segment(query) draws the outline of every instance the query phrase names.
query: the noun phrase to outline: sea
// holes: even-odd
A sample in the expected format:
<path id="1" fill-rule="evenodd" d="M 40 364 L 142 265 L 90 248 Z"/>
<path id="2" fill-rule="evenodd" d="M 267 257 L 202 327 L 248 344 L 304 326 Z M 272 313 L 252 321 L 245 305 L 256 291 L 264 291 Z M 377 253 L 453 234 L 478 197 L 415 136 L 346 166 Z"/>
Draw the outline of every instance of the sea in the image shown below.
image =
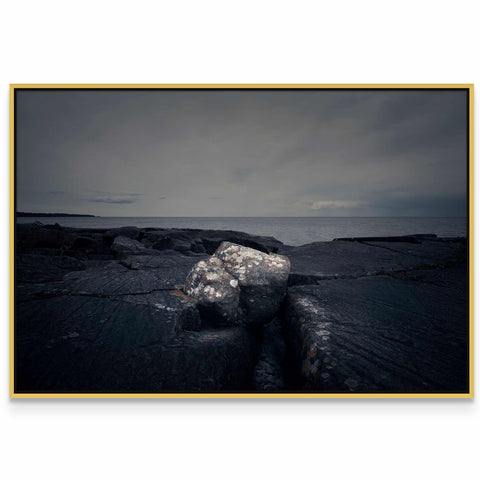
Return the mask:
<path id="1" fill-rule="evenodd" d="M 317 241 L 329 241 L 336 238 L 349 237 L 380 236 L 394 236 L 416 234 L 435 234 L 441 237 L 459 237 L 467 235 L 467 219 L 463 217 L 459 218 L 391 217 L 100 217 L 17 217 L 17 223 L 32 223 L 36 221 L 46 224 L 52 224 L 57 223 L 63 226 L 82 228 L 110 228 L 126 226 L 169 228 L 180 228 L 226 230 L 235 230 L 257 235 L 272 236 L 288 245 L 301 245 Z"/>

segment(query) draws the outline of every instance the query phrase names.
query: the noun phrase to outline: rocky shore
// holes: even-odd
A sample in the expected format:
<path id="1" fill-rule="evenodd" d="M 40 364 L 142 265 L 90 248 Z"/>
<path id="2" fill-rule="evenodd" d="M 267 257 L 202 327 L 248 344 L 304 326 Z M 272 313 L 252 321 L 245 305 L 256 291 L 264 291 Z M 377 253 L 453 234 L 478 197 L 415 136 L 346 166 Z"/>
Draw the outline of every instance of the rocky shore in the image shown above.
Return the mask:
<path id="1" fill-rule="evenodd" d="M 232 231 L 122 227 L 114 229 L 74 229 L 56 225 L 20 224 L 16 225 L 15 280 L 15 392 L 20 393 L 88 393 L 248 392 L 403 393 L 462 393 L 468 391 L 468 312 L 467 243 L 465 238 L 444 239 L 431 235 L 410 235 L 406 237 L 341 239 L 292 247 L 273 238 Z"/>

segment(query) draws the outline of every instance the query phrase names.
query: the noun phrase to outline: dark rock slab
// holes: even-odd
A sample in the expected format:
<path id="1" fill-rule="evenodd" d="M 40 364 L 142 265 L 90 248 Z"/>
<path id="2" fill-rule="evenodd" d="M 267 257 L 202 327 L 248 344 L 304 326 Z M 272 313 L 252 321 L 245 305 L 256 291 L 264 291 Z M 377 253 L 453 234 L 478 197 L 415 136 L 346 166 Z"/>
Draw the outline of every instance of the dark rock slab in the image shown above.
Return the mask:
<path id="1" fill-rule="evenodd" d="M 111 262 L 102 267 L 93 268 L 79 272 L 73 272 L 66 275 L 63 281 L 63 289 L 68 291 L 73 294 L 82 295 L 95 295 L 99 296 L 137 294 L 149 293 L 158 290 L 176 289 L 179 286 L 174 283 L 177 279 L 178 271 L 175 267 L 167 267 L 159 269 L 132 270 L 115 262 Z"/>
<path id="2" fill-rule="evenodd" d="M 136 240 L 140 240 L 142 236 L 142 232 L 139 228 L 131 226 L 124 226 L 126 227 L 121 227 L 108 230 L 103 233 L 103 239 L 107 245 L 111 245 L 117 236 L 121 236 L 129 238 Z"/>
<path id="3" fill-rule="evenodd" d="M 260 348 L 259 360 L 254 370 L 254 377 L 253 381 L 255 390 L 265 392 L 278 392 L 285 389 L 285 361 L 286 347 L 280 318 L 277 317 L 262 327 L 262 342 Z"/>
<path id="4" fill-rule="evenodd" d="M 453 267 L 400 274 L 408 277 L 377 276 L 364 278 L 324 281 L 317 285 L 291 287 L 287 295 L 285 320 L 291 365 L 290 379 L 298 390 L 347 393 L 352 392 L 401 393 L 416 392 L 439 393 L 463 393 L 468 391 L 468 325 L 466 264 Z"/>
<path id="5" fill-rule="evenodd" d="M 248 247 L 253 248 L 266 253 L 276 253 L 284 244 L 272 237 L 259 236 L 241 232 L 233 231 L 186 229 L 145 229 L 142 242 L 148 246 L 152 246 L 157 249 L 161 250 L 166 249 L 176 249 L 184 252 L 187 248 L 194 252 L 213 254 L 223 241 L 227 241 Z"/>
<path id="6" fill-rule="evenodd" d="M 334 241 L 351 241 L 370 242 L 374 241 L 389 242 L 415 243 L 419 243 L 423 240 L 430 239 L 436 239 L 438 235 L 432 234 L 411 234 L 413 235 L 397 236 L 369 237 L 359 237 L 339 238 L 335 238 Z"/>
<path id="7" fill-rule="evenodd" d="M 48 248 L 59 249 L 64 248 L 74 239 L 64 229 L 48 228 L 42 225 L 36 224 L 16 224 L 16 230 L 15 245 L 17 253 L 33 253 L 32 250 L 36 248 Z"/>
<path id="8" fill-rule="evenodd" d="M 68 256 L 50 256 L 31 254 L 18 254 L 15 259 L 16 267 L 16 282 L 21 283 L 35 283 L 50 282 L 62 280 L 65 275 L 72 271 L 81 270 L 85 269 L 85 262 Z"/>
<path id="9" fill-rule="evenodd" d="M 281 252 L 289 257 L 292 266 L 288 285 L 309 284 L 315 284 L 321 280 L 333 278 L 357 278 L 363 276 L 376 275 L 458 262 L 466 260 L 466 240 L 450 241 L 430 239 L 420 239 L 416 243 L 402 242 L 382 242 L 374 241 L 370 242 L 350 241 L 317 242 L 297 247 L 284 247 Z"/>
<path id="10" fill-rule="evenodd" d="M 116 236 L 111 246 L 111 250 L 119 257 L 131 255 L 146 255 L 147 248 L 143 244 L 138 241 L 128 237 L 120 236 Z"/>
<path id="11" fill-rule="evenodd" d="M 190 300 L 184 298 L 180 292 L 168 291 L 142 295 L 112 296 L 108 298 L 72 294 L 34 300 L 17 305 L 16 336 L 16 392 L 119 392 L 199 392 L 241 390 L 248 387 L 256 356 L 255 344 L 247 330 L 243 328 L 211 331 L 189 332 L 195 308 Z"/>

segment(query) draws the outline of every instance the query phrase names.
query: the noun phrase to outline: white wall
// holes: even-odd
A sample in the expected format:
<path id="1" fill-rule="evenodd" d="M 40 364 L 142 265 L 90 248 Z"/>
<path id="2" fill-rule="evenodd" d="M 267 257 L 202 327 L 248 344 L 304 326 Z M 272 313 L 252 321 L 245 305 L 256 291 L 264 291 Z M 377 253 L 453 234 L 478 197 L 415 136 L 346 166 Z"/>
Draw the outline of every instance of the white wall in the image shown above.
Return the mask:
<path id="1" fill-rule="evenodd" d="M 241 401 L 11 401 L 8 396 L 8 83 L 430 83 L 479 83 L 479 17 L 474 1 L 326 1 L 180 1 L 70 1 L 10 1 L 1 7 L 1 91 L 2 191 L 1 284 L 3 316 L 1 331 L 0 471 L 20 479 L 161 477 L 166 478 L 315 478 L 477 478 L 480 416 L 478 400 L 449 401 L 445 400 Z M 478 121 L 475 136 L 478 143 Z"/>

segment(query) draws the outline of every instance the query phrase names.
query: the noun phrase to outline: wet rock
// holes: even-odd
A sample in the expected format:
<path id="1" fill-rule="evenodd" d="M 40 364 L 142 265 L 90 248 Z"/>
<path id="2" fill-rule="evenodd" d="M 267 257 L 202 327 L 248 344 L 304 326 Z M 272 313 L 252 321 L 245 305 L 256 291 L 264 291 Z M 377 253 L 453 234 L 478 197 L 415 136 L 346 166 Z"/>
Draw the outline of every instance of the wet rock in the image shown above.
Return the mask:
<path id="1" fill-rule="evenodd" d="M 215 257 L 211 257 L 207 260 L 202 260 L 196 264 L 188 275 L 185 281 L 185 291 L 187 295 L 198 300 L 200 312 L 205 320 L 211 322 L 212 325 L 234 325 L 241 322 L 239 307 L 240 290 L 238 284 L 238 280 L 225 271 L 222 261 Z"/>
<path id="2" fill-rule="evenodd" d="M 62 248 L 71 241 L 70 237 L 63 229 L 49 228 L 40 224 L 18 224 L 16 227 L 16 251 L 19 253 L 34 253 L 33 249 L 40 248 L 47 248 L 58 249 Z"/>
<path id="3" fill-rule="evenodd" d="M 206 250 L 202 240 L 197 238 L 198 239 L 194 239 L 193 243 L 191 244 L 191 248 L 192 252 L 197 253 L 202 253 L 200 254 L 206 253 Z"/>
<path id="4" fill-rule="evenodd" d="M 194 265 L 198 262 L 200 258 L 207 258 L 206 256 L 202 257 L 196 256 L 186 256 L 172 250 L 157 252 L 155 256 L 150 255 L 151 250 L 147 250 L 144 255 L 135 255 L 129 256 L 119 262 L 130 269 L 135 270 L 155 269 L 163 272 L 166 277 L 168 275 L 174 284 L 183 284 L 187 275 Z"/>
<path id="5" fill-rule="evenodd" d="M 161 250 L 173 249 L 174 243 L 173 239 L 169 237 L 163 237 L 156 241 L 152 244 L 152 248 L 158 250 L 163 251 Z"/>
<path id="6" fill-rule="evenodd" d="M 356 278 L 364 276 L 387 274 L 424 267 L 433 267 L 440 264 L 448 265 L 453 262 L 464 261 L 466 257 L 466 246 L 465 241 L 446 241 L 442 239 L 422 238 L 417 237 L 415 243 L 405 242 L 401 236 L 399 241 L 382 242 L 378 241 L 349 241 L 317 242 L 297 247 L 284 247 L 282 253 L 288 256 L 291 261 L 291 271 L 289 281 L 290 286 L 305 284 L 316 284 L 321 280 L 336 278 Z"/>
<path id="7" fill-rule="evenodd" d="M 66 256 L 50 256 L 30 254 L 18 254 L 16 257 L 16 282 L 23 283 L 36 283 L 51 282 L 61 280 L 68 273 L 72 271 L 81 270 L 85 269 L 85 263 L 78 259 Z"/>
<path id="8" fill-rule="evenodd" d="M 240 288 L 240 301 L 239 305 L 245 317 L 249 323 L 261 324 L 269 322 L 276 314 L 284 297 L 290 269 L 290 262 L 288 258 L 277 254 L 267 254 L 253 249 L 228 242 L 224 242 L 215 253 L 215 257 L 222 261 L 224 269 L 233 277 L 238 280 Z"/>
<path id="9" fill-rule="evenodd" d="M 468 318 L 466 292 L 466 265 L 451 268 L 423 270 L 419 281 L 389 275 L 350 279 L 323 281 L 318 285 L 291 287 L 287 293 L 285 322 L 290 358 L 292 389 L 339 393 L 360 392 L 395 393 L 399 392 L 460 393 L 468 391 Z M 458 286 L 451 290 L 451 284 Z"/>
<path id="10" fill-rule="evenodd" d="M 17 342 L 16 355 L 16 392 L 59 392 L 133 393 L 204 392 L 246 390 L 249 386 L 256 355 L 256 347 L 249 331 L 240 327 L 223 330 L 191 332 L 193 311 L 191 304 L 172 292 L 157 292 L 150 294 L 125 296 L 119 295 L 106 298 L 93 296 L 65 295 L 31 300 L 18 305 L 16 329 Z"/>
<path id="11" fill-rule="evenodd" d="M 211 238 L 204 238 L 202 242 L 207 253 L 214 254 L 215 252 L 220 246 L 225 241 L 252 248 L 265 253 L 275 252 L 279 249 L 275 246 L 269 245 L 265 245 L 259 242 L 252 239 L 236 235 L 224 235 L 223 237 Z"/>
<path id="12" fill-rule="evenodd" d="M 65 275 L 63 282 L 63 288 L 72 294 L 81 295 L 95 295 L 102 296 L 136 294 L 143 294 L 161 290 L 171 290 L 176 289 L 184 283 L 181 276 L 185 270 L 177 265 L 171 265 L 165 264 L 155 269 L 146 269 L 132 270 L 118 263 L 112 262 L 98 267 L 78 272 L 72 272 Z"/>
<path id="13" fill-rule="evenodd" d="M 185 283 L 185 290 L 187 294 L 199 300 L 206 318 L 212 318 L 213 322 L 223 321 L 229 324 L 261 324 L 269 322 L 278 311 L 286 289 L 290 264 L 288 258 L 274 254 L 268 254 L 246 247 L 228 242 L 223 242 L 212 257 L 207 261 L 200 261 L 188 276 Z"/>
<path id="14" fill-rule="evenodd" d="M 131 255 L 145 254 L 147 249 L 143 244 L 136 240 L 127 237 L 121 236 L 116 236 L 112 244 L 111 248 L 116 254 L 120 256 Z"/>
<path id="15" fill-rule="evenodd" d="M 432 234 L 412 234 L 414 235 L 396 236 L 372 237 L 361 237 L 339 238 L 335 238 L 334 241 L 350 241 L 369 242 L 376 241 L 387 242 L 391 242 L 398 243 L 396 242 L 409 243 L 419 243 L 423 240 L 427 240 L 436 239 L 438 235 Z"/>
<path id="16" fill-rule="evenodd" d="M 90 237 L 79 236 L 74 238 L 72 245 L 69 250 L 74 250 L 81 251 L 89 253 L 94 253 L 92 252 L 98 253 L 107 251 L 102 242 L 97 241 L 97 239 Z"/>
<path id="17" fill-rule="evenodd" d="M 253 235 L 242 232 L 214 230 L 182 229 L 145 229 L 141 242 L 148 246 L 152 246 L 156 244 L 157 249 L 174 248 L 174 244 L 180 245 L 182 240 L 186 246 L 188 244 L 193 252 L 213 254 L 223 241 L 227 241 L 259 250 L 267 253 L 276 252 L 283 246 L 282 242 L 277 240 L 272 237 L 268 237 Z"/>
<path id="18" fill-rule="evenodd" d="M 103 238 L 107 245 L 111 245 L 117 236 L 121 236 L 129 238 L 136 240 L 140 240 L 142 233 L 139 228 L 135 227 L 125 226 L 127 227 L 122 227 L 108 230 L 103 234 Z"/>
<path id="19" fill-rule="evenodd" d="M 262 342 L 260 348 L 259 360 L 254 370 L 254 377 L 253 382 L 255 390 L 267 392 L 277 392 L 285 389 L 284 373 L 286 348 L 282 330 L 281 320 L 278 317 L 263 327 L 262 334 Z"/>

